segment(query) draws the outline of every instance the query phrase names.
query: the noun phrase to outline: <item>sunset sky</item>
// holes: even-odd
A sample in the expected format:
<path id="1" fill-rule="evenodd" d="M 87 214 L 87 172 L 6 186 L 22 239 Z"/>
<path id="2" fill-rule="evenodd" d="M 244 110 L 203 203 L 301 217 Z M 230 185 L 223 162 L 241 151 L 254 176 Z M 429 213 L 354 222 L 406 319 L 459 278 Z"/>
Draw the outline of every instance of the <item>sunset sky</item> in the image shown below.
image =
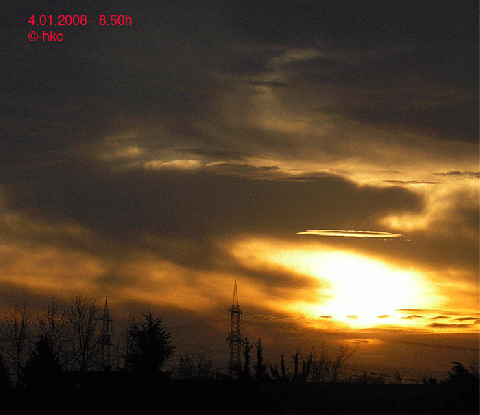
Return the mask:
<path id="1" fill-rule="evenodd" d="M 243 335 L 255 341 L 261 337 L 268 358 L 327 345 L 333 353 L 341 344 L 357 350 L 351 359 L 352 366 L 447 371 L 454 359 L 467 365 L 478 350 L 480 313 L 479 294 L 478 1 L 470 1 L 130 1 L 108 2 L 42 1 L 8 2 L 1 49 L 0 196 L 0 308 L 4 310 L 27 301 L 32 308 L 42 308 L 52 296 L 68 300 L 76 290 L 100 298 L 106 296 L 118 320 L 132 309 L 152 309 L 161 313 L 177 344 L 177 353 L 205 351 L 227 356 L 228 309 L 236 279 L 243 316 Z M 30 16 L 52 15 L 55 23 L 59 15 L 88 15 L 87 25 L 31 26 Z M 132 25 L 99 26 L 99 15 L 130 15 Z M 42 30 L 63 33 L 63 42 L 42 41 Z M 36 43 L 26 37 L 32 29 L 41 33 Z"/>

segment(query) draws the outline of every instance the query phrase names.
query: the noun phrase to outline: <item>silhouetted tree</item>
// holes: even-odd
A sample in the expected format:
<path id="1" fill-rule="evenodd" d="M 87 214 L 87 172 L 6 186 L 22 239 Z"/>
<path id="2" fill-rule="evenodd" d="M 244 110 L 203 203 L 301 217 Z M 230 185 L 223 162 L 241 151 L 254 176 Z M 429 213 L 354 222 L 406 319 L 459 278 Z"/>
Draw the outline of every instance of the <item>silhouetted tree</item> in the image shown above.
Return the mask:
<path id="1" fill-rule="evenodd" d="M 476 374 L 471 372 L 466 368 L 459 362 L 452 362 L 453 364 L 452 371 L 449 371 L 449 377 L 447 378 L 447 382 L 453 385 L 461 387 L 463 386 L 467 386 L 471 385 L 478 384 L 480 378 Z"/>
<path id="2" fill-rule="evenodd" d="M 281 360 L 280 362 L 281 368 L 281 372 L 280 372 L 282 380 L 287 378 L 285 362 L 284 358 L 284 354 L 282 352 L 281 356 Z"/>
<path id="3" fill-rule="evenodd" d="M 270 372 L 270 376 L 275 379 L 278 380 L 282 379 L 281 378 L 278 368 L 278 364 L 275 364 L 275 366 L 272 366 L 271 362 L 269 365 Z"/>
<path id="4" fill-rule="evenodd" d="M 100 310 L 96 303 L 96 298 L 89 298 L 85 295 L 77 294 L 66 307 L 64 313 L 65 320 L 70 330 L 72 354 L 78 369 L 85 372 L 93 367 L 94 361 L 100 350 L 99 344 L 100 332 L 98 323 L 100 314 Z"/>
<path id="5" fill-rule="evenodd" d="M 179 365 L 173 369 L 174 377 L 181 379 L 213 379 L 217 378 L 218 374 L 213 368 L 213 363 L 211 359 L 202 354 L 195 358 L 187 353 L 180 357 Z"/>
<path id="6" fill-rule="evenodd" d="M 300 353 L 298 349 L 297 349 L 296 353 L 292 356 L 294 367 L 293 379 L 295 379 L 295 381 L 298 377 L 299 369 L 299 359 Z"/>
<path id="7" fill-rule="evenodd" d="M 27 304 L 20 308 L 15 306 L 14 310 L 5 313 L 3 323 L 1 326 L 1 337 L 3 337 L 5 344 L 4 352 L 5 364 L 10 368 L 10 372 L 13 377 L 13 383 L 15 384 L 19 381 L 21 373 L 32 347 L 32 340 L 33 336 L 30 323 L 30 315 L 27 308 Z"/>
<path id="8" fill-rule="evenodd" d="M 311 352 L 306 359 L 302 357 L 302 371 L 299 375 L 299 380 L 303 381 L 307 381 L 310 375 L 313 362 L 313 352 Z"/>
<path id="9" fill-rule="evenodd" d="M 385 384 L 385 379 L 381 374 L 377 374 L 371 373 L 368 376 L 366 371 L 364 371 L 362 376 L 357 378 L 356 381 L 357 383 L 372 384 Z"/>
<path id="10" fill-rule="evenodd" d="M 334 360 L 329 359 L 326 353 L 322 350 L 321 359 L 317 359 L 314 349 L 307 356 L 303 356 L 298 348 L 292 356 L 293 373 L 288 374 L 285 365 L 284 354 L 281 355 L 280 368 L 280 373 L 276 364 L 274 368 L 271 364 L 270 369 L 273 378 L 280 380 L 290 380 L 306 382 L 306 381 L 321 382 L 334 382 L 338 380 L 343 366 L 347 359 L 353 354 L 355 350 L 350 352 L 346 347 L 341 347 Z"/>
<path id="11" fill-rule="evenodd" d="M 244 365 L 242 373 L 242 378 L 245 379 L 250 379 L 251 375 L 250 370 L 250 363 L 251 361 L 250 352 L 253 346 L 249 342 L 247 338 L 245 338 L 243 346 L 244 350 L 243 354 L 244 356 Z"/>
<path id="12" fill-rule="evenodd" d="M 24 369 L 22 370 L 21 383 L 27 387 L 34 387 L 37 389 L 43 389 L 52 388 L 52 383 L 60 371 L 61 373 L 61 366 L 50 345 L 49 341 L 45 338 L 41 338 L 36 344 L 36 348 L 31 354 Z"/>
<path id="13" fill-rule="evenodd" d="M 177 373 L 178 371 L 178 375 L 177 375 L 179 379 L 193 379 L 195 376 L 195 364 L 193 358 L 188 355 L 188 353 L 184 354 L 186 355 L 180 357 L 178 368 Z"/>
<path id="14" fill-rule="evenodd" d="M 154 318 L 150 312 L 143 315 L 143 320 L 139 321 L 133 316 L 127 331 L 127 350 L 125 358 L 125 368 L 130 371 L 151 372 L 160 371 L 163 365 L 173 352 L 174 348 L 171 344 L 171 336 L 163 326 L 161 318 Z"/>
<path id="15" fill-rule="evenodd" d="M 355 348 L 354 350 L 350 352 L 347 347 L 341 346 L 340 349 L 335 358 L 331 363 L 331 381 L 335 383 L 338 379 L 341 370 L 345 363 L 352 355 L 355 351 Z"/>
<path id="16" fill-rule="evenodd" d="M 263 360 L 263 356 L 262 354 L 263 350 L 261 344 L 261 340 L 260 338 L 256 344 L 256 353 L 257 361 L 255 367 L 255 379 L 258 380 L 264 380 L 268 378 L 268 374 L 266 372 L 266 365 Z"/>
<path id="17" fill-rule="evenodd" d="M 479 413 L 479 378 L 477 374 L 470 371 L 459 362 L 452 362 L 453 364 L 452 371 L 449 371 L 449 377 L 447 378 L 447 382 L 451 387 L 451 394 L 449 398 L 453 405 L 451 413 Z"/>
<path id="18" fill-rule="evenodd" d="M 296 352 L 293 356 L 292 354 L 292 359 L 294 367 L 294 373 L 290 375 L 287 374 L 284 357 L 284 354 L 281 355 L 280 366 L 280 373 L 276 364 L 274 368 L 270 364 L 270 370 L 272 375 L 275 379 L 282 380 L 286 380 L 299 381 L 306 382 L 310 375 L 313 362 L 313 353 L 310 353 L 307 358 L 302 357 L 299 348 Z M 300 362 L 302 363 L 300 371 Z"/>
<path id="19" fill-rule="evenodd" d="M 322 350 L 320 359 L 318 359 L 314 350 L 313 354 L 314 356 L 311 368 L 311 380 L 314 382 L 324 382 L 329 380 L 330 370 L 330 366 L 327 355 L 324 350 L 322 344 Z"/>
<path id="20" fill-rule="evenodd" d="M 65 316 L 61 314 L 58 304 L 53 299 L 47 306 L 46 314 L 37 316 L 40 335 L 49 343 L 50 348 L 64 368 L 67 369 L 69 361 L 67 348 L 68 332 L 68 328 Z"/>
<path id="21" fill-rule="evenodd" d="M 8 370 L 4 363 L 2 354 L 0 354 L 0 391 L 6 392 L 9 388 L 10 390 L 11 385 Z"/>
<path id="22" fill-rule="evenodd" d="M 281 356 L 280 365 L 280 371 L 278 370 L 278 366 L 276 363 L 274 368 L 270 363 L 270 368 L 271 376 L 276 379 L 279 380 L 284 381 L 288 380 L 288 376 L 286 370 L 285 362 L 284 358 L 284 354 L 282 352 Z"/>

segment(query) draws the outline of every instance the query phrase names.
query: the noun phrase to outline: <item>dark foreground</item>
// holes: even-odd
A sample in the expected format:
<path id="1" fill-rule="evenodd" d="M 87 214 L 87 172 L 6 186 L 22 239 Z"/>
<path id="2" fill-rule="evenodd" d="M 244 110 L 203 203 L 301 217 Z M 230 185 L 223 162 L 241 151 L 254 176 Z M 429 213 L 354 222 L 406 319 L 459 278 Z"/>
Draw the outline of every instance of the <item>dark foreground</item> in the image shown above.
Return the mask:
<path id="1" fill-rule="evenodd" d="M 434 385 L 404 385 L 400 384 L 372 385 L 349 383 L 325 384 L 284 382 L 274 381 L 261 383 L 233 381 L 180 381 L 143 378 L 119 375 L 113 372 L 109 374 L 93 373 L 65 377 L 60 384 L 43 384 L 40 388 L 12 390 L 0 397 L 2 413 L 191 413 L 414 413 L 449 413 L 453 414 L 468 413 L 479 414 L 479 394 L 478 385 L 455 387 L 446 384 Z"/>

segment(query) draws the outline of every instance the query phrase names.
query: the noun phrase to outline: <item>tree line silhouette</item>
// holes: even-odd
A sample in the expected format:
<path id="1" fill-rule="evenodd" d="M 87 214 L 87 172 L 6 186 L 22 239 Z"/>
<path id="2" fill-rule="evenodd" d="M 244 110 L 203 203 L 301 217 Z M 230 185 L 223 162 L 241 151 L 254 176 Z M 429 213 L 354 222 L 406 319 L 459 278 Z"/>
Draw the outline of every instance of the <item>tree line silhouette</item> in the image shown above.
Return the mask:
<path id="1" fill-rule="evenodd" d="M 101 311 L 96 299 L 77 294 L 61 308 L 53 299 L 43 314 L 38 314 L 34 320 L 26 305 L 5 313 L 0 326 L 0 387 L 41 387 L 61 371 L 100 371 L 106 369 L 100 355 L 104 346 L 100 324 L 101 318 Z M 174 347 L 171 343 L 170 335 L 165 328 L 160 317 L 154 317 L 149 310 L 141 316 L 131 316 L 123 333 L 118 336 L 118 343 L 113 354 L 113 369 L 146 373 L 160 371 L 167 359 L 172 355 Z"/>
<path id="2" fill-rule="evenodd" d="M 7 396 L 9 390 L 24 393 L 43 393 L 62 382 L 74 388 L 88 383 L 101 385 L 102 381 L 92 382 L 93 377 L 83 381 L 80 374 L 96 373 L 109 379 L 116 373 L 122 376 L 123 385 L 150 387 L 159 381 L 172 383 L 186 381 L 204 381 L 220 380 L 227 381 L 235 379 L 237 385 L 275 385 L 262 390 L 263 398 L 258 395 L 255 402 L 266 401 L 278 412 L 283 410 L 273 391 L 281 387 L 278 397 L 291 393 L 302 394 L 311 389 L 313 385 L 336 385 L 337 391 L 348 385 L 383 385 L 387 383 L 382 375 L 346 376 L 343 370 L 346 362 L 355 351 L 341 346 L 332 357 L 323 348 L 319 354 L 313 349 L 305 355 L 298 349 L 291 355 L 281 354 L 279 362 L 273 363 L 266 361 L 261 339 L 254 343 L 247 339 L 243 341 L 243 361 L 235 370 L 233 379 L 222 373 L 211 360 L 202 355 L 195 356 L 186 354 L 180 357 L 178 364 L 169 370 L 165 370 L 165 364 L 175 351 L 170 334 L 164 326 L 161 317 L 154 316 L 150 311 L 130 317 L 122 333 L 117 333 L 111 361 L 107 367 L 101 351 L 105 344 L 102 340 L 101 311 L 96 299 L 78 294 L 62 305 L 53 300 L 47 306 L 45 311 L 33 317 L 26 304 L 4 313 L 0 326 L 0 394 Z M 478 408 L 479 367 L 477 356 L 467 369 L 461 362 L 454 362 L 447 379 L 439 387 L 448 387 L 453 400 L 469 402 L 465 408 Z M 70 383 L 62 381 L 62 376 L 73 373 L 80 380 Z M 437 383 L 424 378 L 425 388 Z M 293 406 L 292 410 L 301 412 L 304 406 Z M 98 373 L 107 370 L 114 372 L 109 375 Z M 270 406 L 263 406 L 263 412 L 269 412 Z M 427 398 L 439 401 L 436 394 Z M 332 409 L 341 411 L 342 403 Z M 312 412 L 320 407 L 312 405 Z M 416 408 L 421 412 L 424 408 L 420 406 Z M 442 392 L 443 400 L 448 395 Z M 151 402 L 152 396 L 145 400 Z M 234 393 L 228 389 L 225 393 Z M 401 381 L 398 375 L 397 384 Z"/>

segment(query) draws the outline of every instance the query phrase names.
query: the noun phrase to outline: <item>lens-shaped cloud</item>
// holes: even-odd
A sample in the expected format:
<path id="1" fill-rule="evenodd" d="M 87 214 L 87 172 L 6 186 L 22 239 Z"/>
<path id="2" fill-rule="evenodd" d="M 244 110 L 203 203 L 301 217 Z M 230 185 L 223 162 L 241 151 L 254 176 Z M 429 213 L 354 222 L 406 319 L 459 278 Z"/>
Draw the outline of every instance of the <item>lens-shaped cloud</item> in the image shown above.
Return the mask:
<path id="1" fill-rule="evenodd" d="M 376 231 L 367 231 L 345 230 L 309 230 L 305 231 L 296 233 L 299 235 L 313 235 L 324 236 L 345 237 L 368 238 L 391 238 L 402 237 L 403 235 L 398 233 L 394 234 L 395 233 Z"/>

